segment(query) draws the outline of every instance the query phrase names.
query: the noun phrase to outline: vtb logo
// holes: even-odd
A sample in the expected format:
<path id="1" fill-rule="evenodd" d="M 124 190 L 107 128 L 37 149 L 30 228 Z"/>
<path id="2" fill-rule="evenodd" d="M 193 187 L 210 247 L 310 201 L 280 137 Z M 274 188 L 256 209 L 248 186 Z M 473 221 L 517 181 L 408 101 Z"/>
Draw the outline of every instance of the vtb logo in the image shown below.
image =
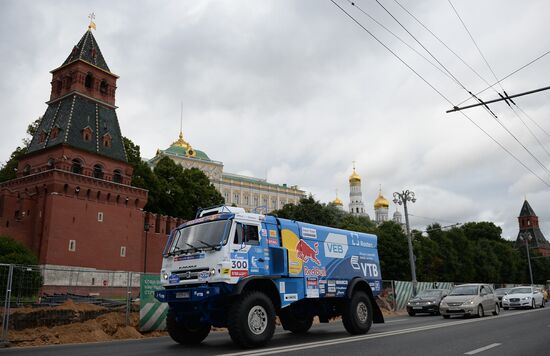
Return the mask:
<path id="1" fill-rule="evenodd" d="M 317 257 L 318 253 L 318 243 L 314 243 L 314 248 L 312 248 L 303 240 L 299 240 L 299 241 L 296 247 L 297 257 L 303 261 L 303 262 L 307 262 L 309 260 L 313 261 L 315 263 L 320 266 L 321 264 Z"/>

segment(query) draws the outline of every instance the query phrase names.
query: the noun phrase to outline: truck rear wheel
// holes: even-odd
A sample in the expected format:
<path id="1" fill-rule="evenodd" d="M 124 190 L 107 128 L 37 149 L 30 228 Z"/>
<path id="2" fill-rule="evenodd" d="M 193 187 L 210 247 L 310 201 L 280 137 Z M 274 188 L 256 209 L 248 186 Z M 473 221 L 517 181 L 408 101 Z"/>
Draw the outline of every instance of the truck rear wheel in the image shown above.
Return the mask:
<path id="1" fill-rule="evenodd" d="M 301 317 L 296 315 L 293 311 L 290 306 L 281 311 L 279 318 L 284 329 L 296 334 L 303 334 L 307 332 L 311 328 L 313 321 L 313 316 L 308 316 L 308 315 Z"/>
<path id="2" fill-rule="evenodd" d="M 192 345 L 201 343 L 209 334 L 211 327 L 210 325 L 201 324 L 197 322 L 187 321 L 178 321 L 176 318 L 176 314 L 174 310 L 170 309 L 167 315 L 166 322 L 167 330 L 172 339 L 177 342 L 184 345 Z"/>
<path id="3" fill-rule="evenodd" d="M 353 335 L 364 334 L 368 332 L 372 324 L 373 313 L 371 301 L 365 292 L 360 291 L 354 292 L 352 297 L 344 306 L 342 314 L 342 321 L 347 332 Z"/>
<path id="4" fill-rule="evenodd" d="M 264 345 L 272 338 L 275 328 L 275 309 L 271 300 L 264 293 L 256 291 L 251 291 L 245 293 L 232 303 L 229 309 L 228 316 L 228 328 L 230 336 L 234 342 L 242 347 L 247 348 L 255 347 Z"/>

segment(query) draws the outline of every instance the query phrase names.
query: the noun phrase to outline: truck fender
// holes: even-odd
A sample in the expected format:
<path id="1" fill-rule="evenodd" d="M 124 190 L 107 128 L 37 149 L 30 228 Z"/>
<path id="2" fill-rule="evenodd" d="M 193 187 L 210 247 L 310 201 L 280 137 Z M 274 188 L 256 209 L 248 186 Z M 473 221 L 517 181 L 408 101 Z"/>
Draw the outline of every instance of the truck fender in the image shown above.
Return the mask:
<path id="1" fill-rule="evenodd" d="M 384 323 L 384 317 L 373 294 L 369 284 L 367 280 L 359 277 L 356 277 L 349 282 L 348 287 L 346 293 L 346 297 L 350 300 L 354 292 L 359 290 L 366 292 L 369 297 L 370 298 L 373 310 L 373 323 Z"/>
<path id="2" fill-rule="evenodd" d="M 245 290 L 254 289 L 258 290 L 266 294 L 272 301 L 274 305 L 277 310 L 281 307 L 281 303 L 278 289 L 275 283 L 271 277 L 261 276 L 249 276 L 239 281 L 233 290 L 232 295 L 238 295 L 242 294 Z"/>

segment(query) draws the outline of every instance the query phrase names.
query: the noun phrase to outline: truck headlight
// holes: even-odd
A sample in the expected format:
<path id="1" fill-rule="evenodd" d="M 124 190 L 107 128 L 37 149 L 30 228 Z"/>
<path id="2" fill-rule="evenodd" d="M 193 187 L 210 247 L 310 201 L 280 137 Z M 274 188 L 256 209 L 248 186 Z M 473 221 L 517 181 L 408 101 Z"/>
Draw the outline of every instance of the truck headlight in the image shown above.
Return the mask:
<path id="1" fill-rule="evenodd" d="M 162 277 L 165 281 L 166 280 L 169 278 L 169 275 L 165 272 L 162 273 Z"/>
<path id="2" fill-rule="evenodd" d="M 216 270 L 213 268 L 212 268 L 209 273 L 211 275 L 209 276 L 214 276 L 216 274 Z"/>

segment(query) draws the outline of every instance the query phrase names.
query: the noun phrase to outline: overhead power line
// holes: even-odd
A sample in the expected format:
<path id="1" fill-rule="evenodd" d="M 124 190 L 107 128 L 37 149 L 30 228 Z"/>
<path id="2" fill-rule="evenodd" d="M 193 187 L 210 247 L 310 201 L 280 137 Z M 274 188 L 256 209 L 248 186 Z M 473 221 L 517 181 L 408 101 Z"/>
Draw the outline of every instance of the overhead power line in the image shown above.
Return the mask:
<path id="1" fill-rule="evenodd" d="M 405 61 L 378 38 L 352 15 L 342 7 L 334 0 L 330 0 L 334 5 L 355 23 L 364 31 L 368 33 L 369 35 L 389 52 L 418 77 L 443 98 L 447 102 L 454 107 L 453 103 L 440 91 L 433 85 L 429 82 Z M 507 153 L 523 167 L 530 172 L 546 186 L 550 188 L 550 184 L 543 179 L 535 172 L 503 145 L 472 119 L 462 111 L 459 112 L 494 142 L 503 150 Z M 352 1 L 351 6 L 357 6 Z"/>
<path id="2" fill-rule="evenodd" d="M 502 96 L 499 98 L 487 101 L 483 101 L 479 103 L 466 106 L 462 107 L 458 107 L 456 106 L 452 108 L 454 109 L 447 110 L 446 113 L 456 112 L 459 111 L 471 108 L 489 104 L 502 101 L 509 101 L 513 98 L 519 97 L 535 93 L 543 91 L 548 90 L 550 89 L 550 85 L 542 88 L 536 89 L 530 91 L 524 92 L 518 94 Z"/>

